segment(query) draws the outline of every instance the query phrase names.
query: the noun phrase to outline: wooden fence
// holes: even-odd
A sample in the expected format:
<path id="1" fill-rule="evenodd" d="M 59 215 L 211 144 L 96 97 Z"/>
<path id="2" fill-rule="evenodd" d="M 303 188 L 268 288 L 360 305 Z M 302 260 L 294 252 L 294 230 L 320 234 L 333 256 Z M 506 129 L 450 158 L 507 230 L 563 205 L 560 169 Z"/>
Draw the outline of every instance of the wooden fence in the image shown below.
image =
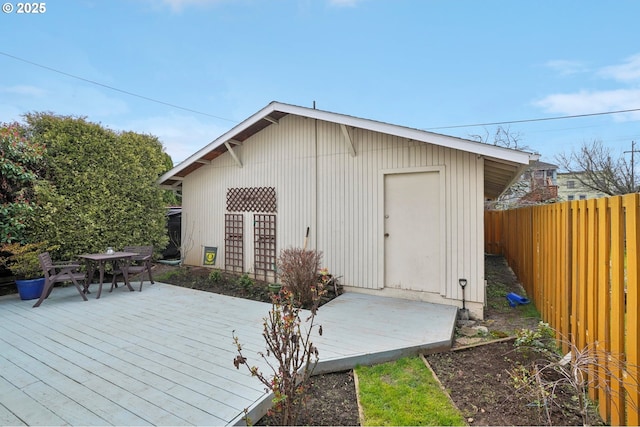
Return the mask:
<path id="1" fill-rule="evenodd" d="M 638 314 L 640 303 L 638 294 L 640 249 L 640 194 L 568 202 L 502 211 L 486 211 L 485 216 L 485 252 L 504 256 L 541 314 L 543 320 L 551 325 L 565 341 L 562 348 L 566 353 L 570 347 L 566 341 L 580 350 L 587 348 L 594 354 L 607 356 L 603 361 L 589 368 L 590 397 L 598 401 L 600 414 L 611 425 L 640 425 L 638 404 L 640 400 L 639 381 L 640 320 Z"/>

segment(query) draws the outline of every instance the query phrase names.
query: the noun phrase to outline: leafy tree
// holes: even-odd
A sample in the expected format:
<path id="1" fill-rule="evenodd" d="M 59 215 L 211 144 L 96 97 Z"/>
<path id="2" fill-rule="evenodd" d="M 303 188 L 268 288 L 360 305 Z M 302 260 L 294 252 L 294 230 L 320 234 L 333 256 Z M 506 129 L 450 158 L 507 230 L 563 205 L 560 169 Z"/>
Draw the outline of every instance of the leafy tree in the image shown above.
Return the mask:
<path id="1" fill-rule="evenodd" d="M 570 154 L 563 153 L 555 156 L 560 167 L 574 174 L 576 180 L 586 187 L 610 195 L 618 195 L 638 192 L 640 188 L 635 182 L 634 175 L 634 165 L 632 161 L 628 161 L 623 155 L 614 158 L 611 148 L 603 145 L 602 141 L 596 140 L 590 143 L 584 143 L 578 151 L 573 150 Z"/>
<path id="2" fill-rule="evenodd" d="M 0 243 L 24 242 L 25 236 L 26 223 L 34 211 L 33 194 L 33 188 L 39 178 L 39 174 L 45 151 L 44 145 L 35 143 L 25 137 L 25 129 L 16 123 L 0 125 Z"/>
<path id="3" fill-rule="evenodd" d="M 166 206 L 181 206 L 181 201 L 177 195 L 177 192 L 173 191 L 165 190 L 163 192 L 163 199 Z M 163 163 L 164 167 L 161 173 L 165 173 L 173 168 L 173 162 L 170 156 L 166 152 L 162 152 L 164 158 Z"/>
<path id="4" fill-rule="evenodd" d="M 155 183 L 158 176 L 166 170 L 166 155 L 161 144 L 156 137 L 128 132 L 118 133 L 81 118 L 54 115 L 50 113 L 29 113 L 25 117 L 29 137 L 36 143 L 46 145 L 47 149 L 44 159 L 43 180 L 33 187 L 37 206 L 28 228 L 32 241 L 45 240 L 59 246 L 59 255 L 66 258 L 85 252 L 103 251 L 108 246 L 119 248 L 128 245 L 150 244 L 159 250 L 165 247 L 168 240 L 166 229 L 166 206 L 163 200 L 163 191 Z"/>

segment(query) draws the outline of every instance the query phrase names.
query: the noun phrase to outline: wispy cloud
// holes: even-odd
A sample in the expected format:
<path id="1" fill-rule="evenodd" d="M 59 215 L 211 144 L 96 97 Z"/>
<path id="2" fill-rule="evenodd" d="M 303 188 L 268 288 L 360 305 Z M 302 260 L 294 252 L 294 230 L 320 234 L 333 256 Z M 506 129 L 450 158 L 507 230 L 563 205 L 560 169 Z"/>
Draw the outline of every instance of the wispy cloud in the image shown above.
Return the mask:
<path id="1" fill-rule="evenodd" d="M 605 67 L 600 70 L 598 74 L 606 78 L 610 78 L 622 82 L 640 82 L 640 54 L 636 54 L 628 58 L 621 64 Z"/>
<path id="2" fill-rule="evenodd" d="M 588 70 L 587 66 L 583 63 L 579 61 L 563 60 L 551 60 L 546 63 L 545 66 L 554 70 L 562 75 L 571 75 L 587 71 Z"/>
<path id="3" fill-rule="evenodd" d="M 333 6 L 340 7 L 354 7 L 358 4 L 363 2 L 365 0 L 329 0 L 329 4 Z"/>
<path id="4" fill-rule="evenodd" d="M 161 0 L 162 4 L 168 5 L 173 12 L 180 12 L 189 7 L 194 6 L 200 7 L 214 5 L 222 2 L 226 0 Z"/>
<path id="5" fill-rule="evenodd" d="M 585 89 L 575 92 L 550 94 L 532 104 L 549 113 L 568 115 L 574 115 L 636 109 L 640 109 L 640 89 L 636 83 L 640 83 L 640 53 L 628 58 L 620 64 L 613 65 L 604 67 L 594 72 L 595 76 L 621 83 L 621 88 L 607 90 Z M 555 65 L 556 70 L 567 72 L 571 70 L 574 63 L 570 61 L 550 61 L 549 66 Z M 640 120 L 640 112 L 632 112 L 634 113 L 618 114 L 612 116 L 616 121 Z"/>
<path id="6" fill-rule="evenodd" d="M 538 106 L 551 113 L 575 115 L 599 112 L 614 111 L 640 108 L 640 89 L 617 89 L 619 90 L 599 91 L 587 91 L 583 90 L 575 93 L 556 94 L 550 95 L 535 103 Z"/>
<path id="7" fill-rule="evenodd" d="M 0 87 L 0 92 L 7 94 L 16 95 L 36 97 L 41 97 L 47 94 L 46 90 L 38 87 L 27 85 L 15 85 L 17 86 Z"/>
<path id="8" fill-rule="evenodd" d="M 17 120 L 19 115 L 32 111 L 40 112 L 47 111 L 62 115 L 85 116 L 92 120 L 102 120 L 109 117 L 113 117 L 123 114 L 130 114 L 130 109 L 127 103 L 123 100 L 105 93 L 93 87 L 62 83 L 55 81 L 40 87 L 25 85 L 17 85 L 6 87 L 0 87 L 2 95 L 4 106 L 1 110 L 7 113 L 18 111 L 18 115 L 8 116 L 2 120 Z"/>

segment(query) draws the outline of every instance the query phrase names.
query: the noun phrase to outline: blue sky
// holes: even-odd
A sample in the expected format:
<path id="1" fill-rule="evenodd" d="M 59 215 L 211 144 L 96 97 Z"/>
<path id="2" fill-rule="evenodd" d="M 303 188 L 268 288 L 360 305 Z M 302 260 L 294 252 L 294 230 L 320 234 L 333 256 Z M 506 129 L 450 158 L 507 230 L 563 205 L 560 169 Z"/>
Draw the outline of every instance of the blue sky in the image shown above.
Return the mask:
<path id="1" fill-rule="evenodd" d="M 597 1 L 561 1 L 309 0 L 54 0 L 45 2 L 44 14 L 16 14 L 17 2 L 9 2 L 15 11 L 0 14 L 0 122 L 18 121 L 25 112 L 42 111 L 81 116 L 115 130 L 129 130 L 158 136 L 175 162 L 179 162 L 272 101 L 311 107 L 314 101 L 320 109 L 463 137 L 492 134 L 496 125 L 448 127 L 638 109 L 630 113 L 501 125 L 551 163 L 555 155 L 596 139 L 619 152 L 630 149 L 632 139 L 640 143 L 640 4 L 637 0 Z"/>

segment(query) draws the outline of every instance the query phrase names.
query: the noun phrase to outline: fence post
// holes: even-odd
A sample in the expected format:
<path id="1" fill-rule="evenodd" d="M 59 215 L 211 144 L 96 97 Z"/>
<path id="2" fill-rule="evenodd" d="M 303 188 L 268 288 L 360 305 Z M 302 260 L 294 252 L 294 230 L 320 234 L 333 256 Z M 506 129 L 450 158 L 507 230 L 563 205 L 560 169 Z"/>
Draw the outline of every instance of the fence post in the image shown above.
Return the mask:
<path id="1" fill-rule="evenodd" d="M 600 354 L 611 354 L 611 342 L 609 333 L 611 326 L 611 308 L 609 278 L 611 271 L 611 246 L 612 238 L 611 215 L 608 198 L 599 198 L 597 202 L 598 222 L 597 226 L 598 238 L 598 250 L 597 257 L 598 261 L 597 290 L 597 316 L 596 351 Z M 599 400 L 599 411 L 602 419 L 608 421 L 611 417 L 611 396 L 606 393 L 607 385 L 611 383 L 610 364 L 608 360 L 603 360 L 603 365 L 598 374 Z"/>
<path id="2" fill-rule="evenodd" d="M 598 215 L 595 199 L 588 199 L 586 205 L 587 239 L 586 238 L 587 253 L 587 257 L 585 305 L 586 309 L 585 314 L 585 325 L 586 329 L 585 340 L 585 345 L 589 346 L 590 356 L 594 357 L 595 353 L 594 343 L 596 342 L 597 330 L 597 324 L 596 295 L 598 271 L 597 250 L 599 244 L 598 239 L 597 227 Z M 598 378 L 598 370 L 596 364 L 590 364 L 588 370 L 589 380 L 592 385 Z M 592 400 L 598 400 L 598 388 L 594 386 L 589 386 L 589 395 Z M 585 348 L 582 345 L 580 349 Z"/>
<path id="3" fill-rule="evenodd" d="M 627 417 L 627 425 L 640 425 L 640 417 L 638 413 L 640 400 L 640 392 L 638 388 L 639 374 L 638 370 L 640 347 L 639 336 L 640 326 L 638 310 L 640 306 L 638 291 L 640 276 L 638 271 L 640 259 L 640 231 L 638 223 L 640 214 L 639 202 L 640 194 L 635 193 L 623 196 L 623 205 L 625 212 L 625 231 L 627 268 L 626 305 L 626 344 L 625 353 L 627 365 L 627 374 L 625 378 Z"/>
<path id="4" fill-rule="evenodd" d="M 610 202 L 611 214 L 611 313 L 610 346 L 611 355 L 622 361 L 625 349 L 625 259 L 624 216 L 621 196 L 611 198 Z M 620 380 L 624 377 L 620 364 L 613 364 L 612 369 L 612 376 L 618 379 L 611 383 L 611 425 L 625 425 L 625 393 L 623 385 Z"/>

